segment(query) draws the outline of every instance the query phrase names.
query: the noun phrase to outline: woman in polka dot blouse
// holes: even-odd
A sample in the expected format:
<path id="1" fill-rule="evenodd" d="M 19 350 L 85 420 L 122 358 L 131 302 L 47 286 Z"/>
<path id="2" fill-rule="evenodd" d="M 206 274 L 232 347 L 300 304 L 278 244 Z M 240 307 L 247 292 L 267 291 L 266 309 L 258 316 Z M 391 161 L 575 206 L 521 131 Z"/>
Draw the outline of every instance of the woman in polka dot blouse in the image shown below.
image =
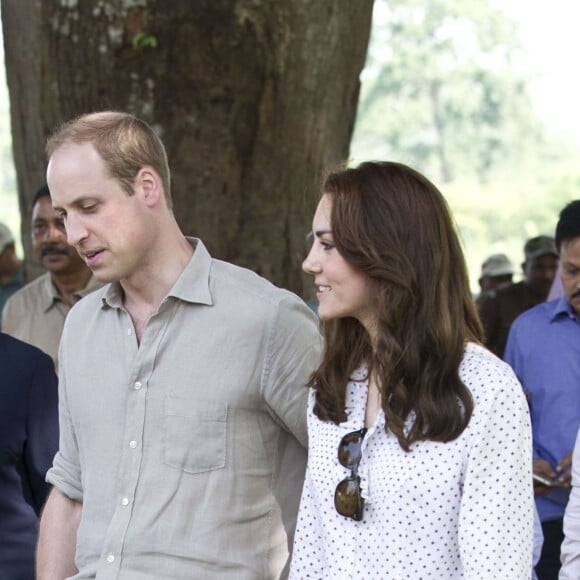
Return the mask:
<path id="1" fill-rule="evenodd" d="M 291 579 L 529 579 L 531 574 L 533 514 L 530 420 L 524 395 L 510 368 L 481 346 L 482 329 L 473 305 L 461 248 L 444 198 L 434 185 L 411 168 L 391 162 L 371 162 L 328 175 L 313 222 L 313 246 L 302 267 L 314 277 L 327 346 L 319 369 L 311 376 L 309 407 L 309 460 L 297 527 L 291 571 Z"/>

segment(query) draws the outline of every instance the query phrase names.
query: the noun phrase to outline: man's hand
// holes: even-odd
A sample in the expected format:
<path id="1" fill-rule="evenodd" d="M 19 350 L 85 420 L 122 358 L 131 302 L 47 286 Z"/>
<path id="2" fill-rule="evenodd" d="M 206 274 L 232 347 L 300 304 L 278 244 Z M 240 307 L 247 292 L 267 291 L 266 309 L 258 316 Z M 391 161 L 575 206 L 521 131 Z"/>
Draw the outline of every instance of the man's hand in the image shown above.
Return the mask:
<path id="1" fill-rule="evenodd" d="M 548 478 L 551 479 L 556 479 L 556 474 L 550 465 L 546 460 L 538 458 L 533 460 L 533 472 Z M 548 494 L 553 491 L 554 488 L 549 486 L 544 485 L 534 479 L 534 495 L 538 496 L 542 496 Z"/>
<path id="2" fill-rule="evenodd" d="M 570 451 L 559 461 L 556 467 L 557 476 L 557 480 L 564 483 L 566 488 L 571 489 L 571 480 L 572 472 L 571 468 L 572 464 L 572 456 L 574 452 Z"/>

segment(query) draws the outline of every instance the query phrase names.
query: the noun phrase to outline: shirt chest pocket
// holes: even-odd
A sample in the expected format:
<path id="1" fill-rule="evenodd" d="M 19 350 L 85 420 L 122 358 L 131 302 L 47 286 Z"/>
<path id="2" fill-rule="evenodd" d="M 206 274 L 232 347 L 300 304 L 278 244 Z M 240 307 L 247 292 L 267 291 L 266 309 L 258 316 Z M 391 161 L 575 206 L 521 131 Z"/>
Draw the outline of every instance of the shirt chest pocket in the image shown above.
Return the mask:
<path id="1" fill-rule="evenodd" d="M 167 397 L 165 403 L 164 456 L 165 464 L 173 468 L 180 469 L 185 472 L 195 474 L 223 468 L 226 462 L 227 434 L 227 404 L 213 401 L 193 402 L 188 399 L 173 397 Z"/>

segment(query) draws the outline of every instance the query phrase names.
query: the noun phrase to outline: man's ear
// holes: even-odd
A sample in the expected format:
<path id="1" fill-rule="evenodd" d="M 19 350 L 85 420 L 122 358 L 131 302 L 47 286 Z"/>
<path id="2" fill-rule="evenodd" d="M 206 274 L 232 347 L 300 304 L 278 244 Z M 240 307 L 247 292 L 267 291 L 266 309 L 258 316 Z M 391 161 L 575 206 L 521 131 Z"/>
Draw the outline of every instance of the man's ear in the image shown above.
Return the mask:
<path id="1" fill-rule="evenodd" d="M 157 205 L 163 196 L 161 181 L 156 171 L 150 167 L 145 166 L 140 169 L 135 178 L 135 190 L 136 194 L 140 194 L 147 205 L 150 207 Z"/>

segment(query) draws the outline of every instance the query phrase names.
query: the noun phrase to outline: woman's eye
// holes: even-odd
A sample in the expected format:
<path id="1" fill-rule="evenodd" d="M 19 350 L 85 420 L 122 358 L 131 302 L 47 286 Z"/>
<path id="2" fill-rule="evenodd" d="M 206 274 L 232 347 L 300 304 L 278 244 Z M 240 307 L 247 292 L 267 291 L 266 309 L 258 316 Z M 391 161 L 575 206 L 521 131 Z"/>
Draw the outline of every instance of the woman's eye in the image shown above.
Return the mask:
<path id="1" fill-rule="evenodd" d="M 327 241 L 321 241 L 321 244 L 324 250 L 327 251 L 334 249 L 335 245 L 331 242 Z"/>

